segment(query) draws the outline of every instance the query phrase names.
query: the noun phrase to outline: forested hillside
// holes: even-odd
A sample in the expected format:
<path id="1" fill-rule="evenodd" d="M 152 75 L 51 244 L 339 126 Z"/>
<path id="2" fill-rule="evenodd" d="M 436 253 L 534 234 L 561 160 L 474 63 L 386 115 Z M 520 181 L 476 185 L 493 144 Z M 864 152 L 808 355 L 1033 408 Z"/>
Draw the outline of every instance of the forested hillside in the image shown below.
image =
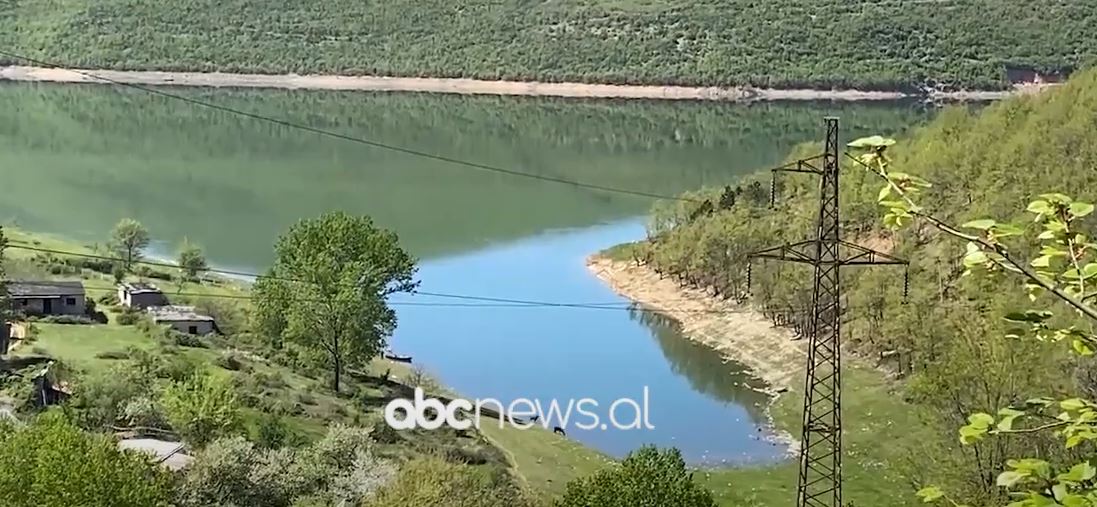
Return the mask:
<path id="1" fill-rule="evenodd" d="M 877 195 L 883 181 L 852 162 L 843 167 L 841 186 L 845 238 L 910 259 L 910 299 L 904 304 L 902 270 L 895 268 L 845 268 L 842 282 L 846 290 L 843 339 L 848 349 L 903 376 L 902 390 L 937 436 L 909 448 L 909 468 L 903 472 L 913 485 L 942 484 L 974 505 L 1000 505 L 1001 491 L 994 480 L 1007 458 L 1036 455 L 1052 461 L 1069 456 L 1092 456 L 1092 449 L 1084 446 L 1065 452 L 1050 435 L 1039 434 L 967 447 L 959 447 L 956 431 L 973 412 L 994 413 L 1003 406 L 1040 396 L 1093 396 L 1097 369 L 1092 358 L 1072 359 L 1066 347 L 1007 337 L 1016 326 L 1002 319 L 1008 312 L 1034 305 L 1056 310 L 1056 315 L 1074 315 L 1048 296 L 1029 303 L 1018 276 L 992 280 L 979 276 L 962 276 L 965 243 L 919 221 L 895 234 L 883 229 Z M 1089 203 L 1097 196 L 1097 148 L 1092 141 L 1097 128 L 1097 71 L 1086 71 L 1060 89 L 1035 97 L 1010 99 L 977 112 L 955 107 L 895 145 L 891 170 L 921 177 L 934 184 L 917 199 L 925 211 L 953 225 L 984 217 L 1022 225 L 1033 223 L 1025 206 L 1043 193 L 1059 192 Z M 777 207 L 769 209 L 768 172 L 742 184 L 734 199 L 725 197 L 713 214 L 697 213 L 697 203 L 684 202 L 656 209 L 650 229 L 652 240 L 631 247 L 636 259 L 687 285 L 704 286 L 725 297 L 741 296 L 746 290 L 745 253 L 759 248 L 810 237 L 817 207 L 818 180 L 805 175 L 782 176 L 777 183 Z M 776 322 L 798 326 L 810 304 L 811 275 L 808 267 L 773 263 L 754 267 L 753 300 Z M 1020 258 L 1033 258 L 1039 228 L 1030 225 L 1010 247 Z M 691 195 L 719 202 L 721 191 L 709 189 Z M 1076 324 L 1090 330 L 1089 324 L 1064 317 L 1063 325 Z M 800 155 L 821 151 L 817 145 L 802 148 Z M 1093 220 L 1080 231 L 1093 238 Z"/>
<path id="2" fill-rule="evenodd" d="M 0 48 L 72 67 L 278 73 L 325 73 L 586 82 L 781 87 L 903 89 L 919 87 L 1000 89 L 1008 86 L 1007 67 L 1052 72 L 1071 71 L 1097 56 L 1097 2 L 1093 0 L 876 0 L 849 2 L 838 0 L 630 0 L 475 0 L 282 2 L 270 0 L 153 2 L 124 0 L 50 2 L 21 0 L 0 4 Z M 0 64 L 25 64 L 0 56 Z"/>

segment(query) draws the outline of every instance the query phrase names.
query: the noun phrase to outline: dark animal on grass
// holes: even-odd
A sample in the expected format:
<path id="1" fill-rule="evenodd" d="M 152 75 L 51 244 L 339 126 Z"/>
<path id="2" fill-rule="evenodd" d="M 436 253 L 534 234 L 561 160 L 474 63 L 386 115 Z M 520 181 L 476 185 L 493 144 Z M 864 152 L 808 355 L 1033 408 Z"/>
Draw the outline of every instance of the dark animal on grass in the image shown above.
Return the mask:
<path id="1" fill-rule="evenodd" d="M 562 428 L 558 426 L 554 426 L 553 432 L 562 436 L 566 436 L 566 433 L 563 428 Z"/>

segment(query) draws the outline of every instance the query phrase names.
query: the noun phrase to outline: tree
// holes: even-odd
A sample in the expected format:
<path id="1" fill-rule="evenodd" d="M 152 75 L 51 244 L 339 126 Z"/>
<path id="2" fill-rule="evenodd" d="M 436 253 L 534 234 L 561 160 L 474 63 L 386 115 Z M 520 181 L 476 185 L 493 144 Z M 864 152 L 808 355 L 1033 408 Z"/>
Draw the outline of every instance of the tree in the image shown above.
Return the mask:
<path id="1" fill-rule="evenodd" d="M 110 249 L 123 261 L 123 267 L 126 272 L 132 272 L 133 262 L 141 260 L 142 252 L 148 245 L 150 241 L 149 234 L 145 227 L 135 220 L 130 218 L 124 218 L 117 223 L 111 232 Z"/>
<path id="2" fill-rule="evenodd" d="M 60 411 L 52 410 L 38 416 L 31 424 L 19 428 L 9 427 L 0 432 L 0 471 L 0 489 L 3 493 L 3 504 L 7 507 L 64 507 L 80 505 L 96 505 L 124 507 L 168 506 L 172 491 L 170 475 L 154 464 L 146 456 L 118 449 L 115 443 L 107 437 L 83 432 L 65 418 Z"/>
<path id="3" fill-rule="evenodd" d="M 166 387 L 161 396 L 161 403 L 165 411 L 169 423 L 188 443 L 199 446 L 219 437 L 227 435 L 236 429 L 240 422 L 240 415 L 234 389 L 227 380 L 208 373 L 193 375 L 182 381 L 173 382 Z"/>
<path id="4" fill-rule="evenodd" d="M 1023 277 L 1023 290 L 1033 302 L 1045 299 L 1065 307 L 1090 324 L 1089 330 L 1046 309 L 1028 309 L 1008 313 L 1003 318 L 1014 326 L 1008 336 L 1019 339 L 1028 338 L 1041 342 L 1068 342 L 1073 353 L 1089 359 L 1097 352 L 1097 336 L 1091 331 L 1097 320 L 1097 245 L 1087 234 L 1082 219 L 1095 211 L 1094 204 L 1077 201 L 1061 193 L 1046 193 L 1026 206 L 1038 227 L 1038 256 L 1028 261 L 1018 251 L 1025 248 L 1009 244 L 1025 236 L 1025 230 L 1016 225 L 987 218 L 969 221 L 958 227 L 939 219 L 914 200 L 930 183 L 916 176 L 892 171 L 887 149 L 896 141 L 875 136 L 850 142 L 850 147 L 866 150 L 855 160 L 885 181 L 877 197 L 885 211 L 884 223 L 895 230 L 915 220 L 924 220 L 946 235 L 967 241 L 963 263 L 966 275 L 979 274 L 994 278 L 1009 273 Z M 1064 464 L 1047 461 L 1046 456 L 1005 459 L 1006 468 L 993 481 L 1014 499 L 1009 507 L 1065 506 L 1070 507 L 1097 507 L 1097 460 L 1092 447 L 1097 440 L 1097 402 L 1079 397 L 1058 400 L 1046 397 L 1038 397 L 1000 408 L 996 414 L 977 412 L 967 417 L 967 423 L 959 429 L 959 441 L 968 447 L 998 436 L 1054 436 L 1063 440 L 1065 449 L 1080 451 L 1073 461 Z M 961 502 L 935 485 L 921 489 L 918 494 L 926 503 L 939 502 L 961 507 Z"/>
<path id="5" fill-rule="evenodd" d="M 651 446 L 645 446 L 627 456 L 619 466 L 601 471 L 590 477 L 577 479 L 568 484 L 565 495 L 556 503 L 556 507 L 716 507 L 711 493 L 693 481 L 678 450 L 673 448 L 661 451 Z"/>
<path id="6" fill-rule="evenodd" d="M 413 290 L 418 284 L 412 279 L 416 270 L 414 259 L 400 247 L 395 233 L 375 227 L 369 217 L 356 217 L 340 212 L 325 214 L 316 219 L 301 220 L 280 237 L 275 247 L 277 257 L 274 266 L 255 283 L 254 294 L 258 327 L 279 345 L 287 339 L 329 359 L 332 375 L 332 389 L 339 392 L 341 375 L 347 364 L 365 362 L 378 354 L 396 327 L 396 313 L 387 306 L 386 298 L 393 293 Z"/>
<path id="7" fill-rule="evenodd" d="M 199 272 L 205 271 L 208 267 L 205 256 L 201 248 L 184 239 L 179 251 L 177 262 L 183 275 L 182 278 L 186 281 L 196 281 Z"/>

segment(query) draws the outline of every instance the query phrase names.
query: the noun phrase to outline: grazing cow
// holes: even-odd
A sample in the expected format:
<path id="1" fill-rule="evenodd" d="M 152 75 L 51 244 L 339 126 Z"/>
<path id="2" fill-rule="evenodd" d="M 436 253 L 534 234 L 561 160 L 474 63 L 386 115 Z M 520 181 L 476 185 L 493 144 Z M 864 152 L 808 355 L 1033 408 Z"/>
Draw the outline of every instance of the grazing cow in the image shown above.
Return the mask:
<path id="1" fill-rule="evenodd" d="M 566 436 L 566 431 L 565 433 L 564 429 L 559 426 L 554 426 L 553 432 L 562 436 Z"/>
<path id="2" fill-rule="evenodd" d="M 529 421 L 530 424 L 535 423 L 539 420 L 540 416 L 541 415 L 534 415 Z"/>

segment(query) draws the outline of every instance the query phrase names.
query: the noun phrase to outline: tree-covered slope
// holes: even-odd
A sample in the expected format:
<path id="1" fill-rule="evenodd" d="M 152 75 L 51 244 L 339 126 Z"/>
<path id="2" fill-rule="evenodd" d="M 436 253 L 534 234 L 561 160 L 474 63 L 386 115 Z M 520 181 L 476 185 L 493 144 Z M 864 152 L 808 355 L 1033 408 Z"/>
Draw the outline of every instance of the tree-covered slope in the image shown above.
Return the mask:
<path id="1" fill-rule="evenodd" d="M 909 450 L 909 469 L 900 471 L 913 485 L 941 483 L 976 505 L 999 505 L 1002 492 L 993 482 L 1006 458 L 1021 455 L 1061 456 L 1064 451 L 1051 439 L 1020 439 L 959 448 L 955 432 L 972 412 L 994 412 L 1003 405 L 1035 397 L 1097 392 L 1094 361 L 1066 359 L 1065 346 L 1053 347 L 1027 339 L 1006 338 L 1014 327 L 1002 318 L 1009 312 L 1035 304 L 1056 310 L 1066 324 L 1089 326 L 1048 296 L 1029 303 L 1017 276 L 994 279 L 962 275 L 965 243 L 920 220 L 896 233 L 883 229 L 877 198 L 883 180 L 850 162 L 844 165 L 840 187 L 845 238 L 910 259 L 910 298 L 902 302 L 902 270 L 894 268 L 843 268 L 843 340 L 848 349 L 898 371 L 910 380 L 901 387 L 940 439 L 928 439 Z M 1090 203 L 1097 193 L 1097 70 L 1076 75 L 1067 85 L 1039 96 L 1010 99 L 976 112 L 958 107 L 945 112 L 924 128 L 899 139 L 889 170 L 922 177 L 934 185 L 916 199 L 926 212 L 954 226 L 986 217 L 1023 226 L 1033 221 L 1025 206 L 1041 194 L 1059 192 Z M 653 241 L 634 246 L 635 257 L 687 285 L 704 286 L 724 296 L 745 293 L 746 252 L 811 237 L 819 193 L 818 179 L 805 175 L 783 176 L 777 185 L 779 198 L 774 210 L 768 206 L 768 173 L 743 184 L 734 204 L 706 216 L 695 213 L 697 203 L 680 203 L 656 209 L 652 224 Z M 811 297 L 811 269 L 771 262 L 754 268 L 751 300 L 777 323 L 802 326 Z M 1009 238 L 1010 249 L 1019 259 L 1034 258 L 1040 227 L 1028 226 L 1019 238 Z M 710 188 L 692 195 L 717 200 L 721 193 Z M 1097 229 L 1089 219 L 1080 231 L 1092 238 Z M 804 154 L 821 151 L 816 145 L 802 148 Z"/>
<path id="2" fill-rule="evenodd" d="M 902 88 L 937 82 L 946 87 L 999 88 L 1007 85 L 1005 68 L 1012 66 L 1047 71 L 1070 71 L 1097 55 L 1097 3 L 1093 0 L 872 0 L 860 2 L 837 0 L 466 0 L 458 2 L 427 0 L 288 2 L 268 0 L 151 2 L 146 0 L 15 0 L 0 4 L 0 47 L 42 59 L 80 67 L 273 73 L 331 73 L 558 81 L 795 87 Z"/>

